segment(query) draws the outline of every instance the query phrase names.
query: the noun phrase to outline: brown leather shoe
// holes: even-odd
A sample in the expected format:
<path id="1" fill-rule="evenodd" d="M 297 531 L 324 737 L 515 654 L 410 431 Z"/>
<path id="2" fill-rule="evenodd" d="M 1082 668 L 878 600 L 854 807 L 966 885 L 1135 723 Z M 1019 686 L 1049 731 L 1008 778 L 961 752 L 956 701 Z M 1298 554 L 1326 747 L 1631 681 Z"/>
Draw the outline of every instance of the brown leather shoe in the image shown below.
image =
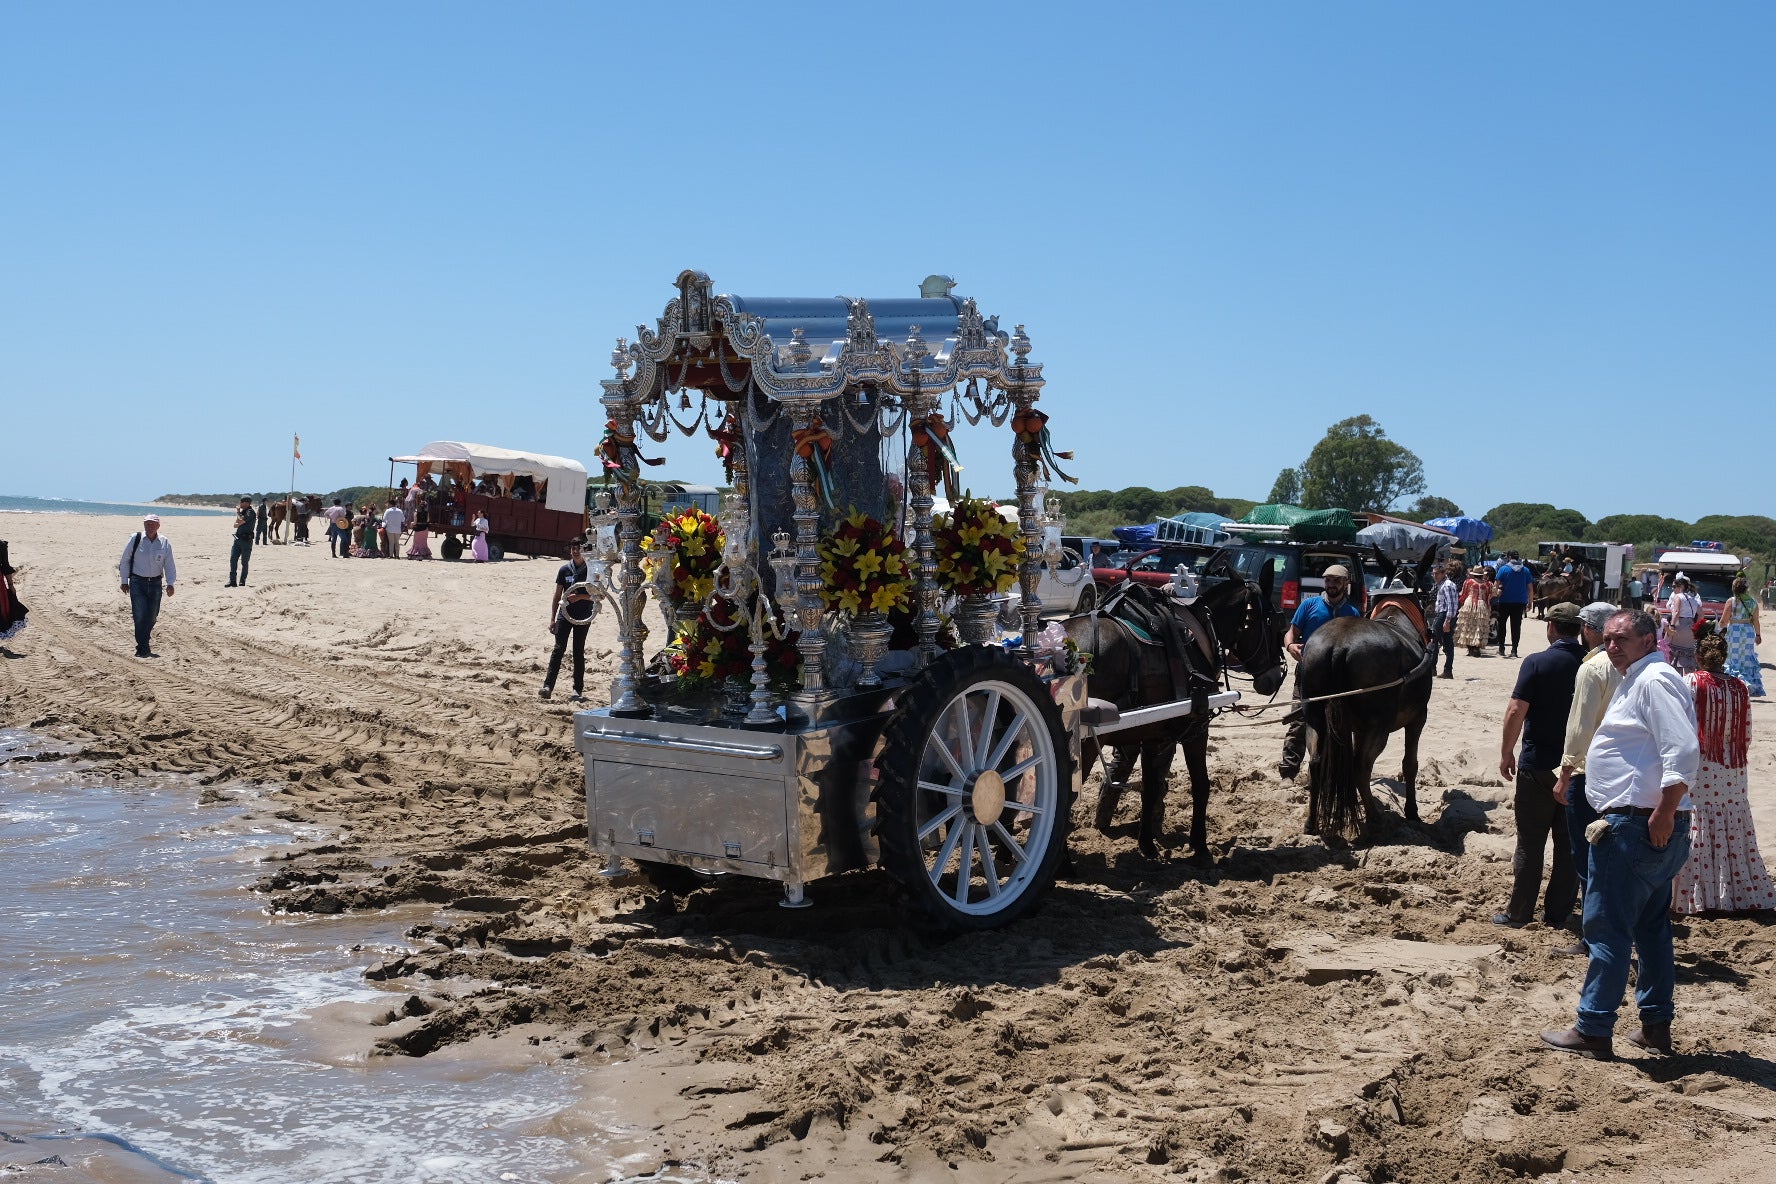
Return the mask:
<path id="1" fill-rule="evenodd" d="M 1610 1039 L 1586 1036 L 1574 1027 L 1563 1030 L 1546 1030 L 1541 1033 L 1541 1041 L 1548 1047 L 1596 1060 L 1613 1060 L 1613 1047 Z"/>
<path id="2" fill-rule="evenodd" d="M 1670 1022 L 1655 1022 L 1643 1021 L 1637 1029 L 1625 1036 L 1627 1042 L 1641 1049 L 1669 1054 L 1672 1052 Z"/>

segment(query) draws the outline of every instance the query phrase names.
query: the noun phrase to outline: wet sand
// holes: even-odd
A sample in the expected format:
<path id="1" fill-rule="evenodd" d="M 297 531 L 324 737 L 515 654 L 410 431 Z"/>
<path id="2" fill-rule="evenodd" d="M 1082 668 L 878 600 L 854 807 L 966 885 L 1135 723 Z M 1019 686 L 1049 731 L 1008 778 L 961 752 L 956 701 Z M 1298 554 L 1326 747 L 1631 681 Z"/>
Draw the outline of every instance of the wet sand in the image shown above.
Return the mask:
<path id="1" fill-rule="evenodd" d="M 169 519 L 183 579 L 155 634 L 160 660 L 137 661 L 115 567 L 131 522 L 111 517 L 0 514 L 33 621 L 0 661 L 0 719 L 77 746 L 120 779 L 157 771 L 190 774 L 196 793 L 222 798 L 243 781 L 275 787 L 257 807 L 287 821 L 328 826 L 334 837 L 268 869 L 261 885 L 281 908 L 325 913 L 418 901 L 445 907 L 411 934 L 416 953 L 368 971 L 414 992 L 414 1014 L 362 1029 L 363 1045 L 389 1055 L 498 1056 L 516 1045 L 583 1063 L 599 1097 L 566 1128 L 608 1106 L 632 1125 L 633 1170 L 768 1179 L 1068 1180 L 1213 1179 L 1482 1181 L 1567 1170 L 1586 1180 L 1764 1180 L 1776 1131 L 1776 930 L 1771 917 L 1691 919 L 1678 927 L 1680 1056 L 1596 1063 L 1540 1051 L 1536 1031 L 1569 1022 L 1584 962 L 1554 953 L 1566 934 L 1490 925 L 1508 892 L 1513 832 L 1509 788 L 1497 776 L 1499 725 L 1518 662 L 1458 657 L 1455 682 L 1438 682 L 1421 754 L 1421 825 L 1403 821 L 1393 787 L 1380 842 L 1351 852 L 1302 836 L 1304 792 L 1275 776 L 1281 727 L 1222 717 L 1211 752 L 1213 869 L 1135 852 L 1132 797 L 1110 836 L 1075 830 L 1076 874 L 1024 925 L 948 942 L 903 929 L 892 883 L 875 873 L 814 884 L 814 910 L 782 912 L 770 883 L 734 883 L 676 899 L 638 879 L 602 881 L 588 855 L 569 703 L 539 701 L 553 561 L 485 565 L 329 559 L 325 546 L 256 548 L 249 588 L 225 589 L 228 519 Z M 1754 707 L 1752 793 L 1767 857 L 1776 844 L 1776 708 Z M 588 691 L 602 704 L 614 663 L 614 635 L 602 618 L 589 639 Z M 1189 800 L 1180 771 L 1169 803 L 1168 840 L 1180 844 Z M 494 984 L 466 997 L 439 984 L 456 975 Z M 1525 654 L 1543 646 L 1541 624 L 1526 621 Z M 1377 769 L 1397 772 L 1397 740 Z"/>

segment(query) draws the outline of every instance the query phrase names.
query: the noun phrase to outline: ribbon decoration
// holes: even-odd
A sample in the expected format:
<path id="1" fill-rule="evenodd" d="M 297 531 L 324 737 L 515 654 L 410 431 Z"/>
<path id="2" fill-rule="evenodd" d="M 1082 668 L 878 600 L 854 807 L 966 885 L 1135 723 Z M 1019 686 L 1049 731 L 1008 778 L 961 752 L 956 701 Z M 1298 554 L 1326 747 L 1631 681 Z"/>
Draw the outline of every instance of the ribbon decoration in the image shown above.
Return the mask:
<path id="1" fill-rule="evenodd" d="M 1067 483 L 1077 484 L 1078 480 L 1061 470 L 1058 463 L 1060 459 L 1072 460 L 1074 455 L 1071 451 L 1057 452 L 1053 450 L 1052 438 L 1047 426 L 1049 417 L 1042 411 L 1033 407 L 1016 414 L 1011 422 L 1018 439 L 1024 444 L 1034 447 L 1037 453 L 1035 458 L 1045 480 L 1052 480 L 1052 476 L 1058 476 Z"/>
<path id="2" fill-rule="evenodd" d="M 717 442 L 716 455 L 722 463 L 725 483 L 731 485 L 742 439 L 740 431 L 733 426 L 733 416 L 731 412 L 726 412 L 720 424 L 710 428 L 710 436 Z"/>
<path id="3" fill-rule="evenodd" d="M 665 463 L 663 458 L 657 459 L 643 457 L 636 446 L 634 432 L 625 428 L 615 419 L 607 421 L 602 440 L 595 451 L 603 463 L 605 484 L 608 485 L 613 472 L 638 473 L 638 462 L 656 466 Z"/>
<path id="4" fill-rule="evenodd" d="M 830 466 L 833 441 L 820 418 L 815 417 L 808 428 L 793 430 L 791 434 L 796 454 L 808 460 L 813 467 L 816 477 L 816 484 L 823 502 L 828 509 L 835 509 L 835 492 Z"/>
<path id="5" fill-rule="evenodd" d="M 962 468 L 951 440 L 951 429 L 939 411 L 934 411 L 925 417 L 915 421 L 911 424 L 911 444 L 923 450 L 928 482 L 934 492 L 941 483 L 946 499 L 953 503 L 957 501 L 957 478 Z"/>

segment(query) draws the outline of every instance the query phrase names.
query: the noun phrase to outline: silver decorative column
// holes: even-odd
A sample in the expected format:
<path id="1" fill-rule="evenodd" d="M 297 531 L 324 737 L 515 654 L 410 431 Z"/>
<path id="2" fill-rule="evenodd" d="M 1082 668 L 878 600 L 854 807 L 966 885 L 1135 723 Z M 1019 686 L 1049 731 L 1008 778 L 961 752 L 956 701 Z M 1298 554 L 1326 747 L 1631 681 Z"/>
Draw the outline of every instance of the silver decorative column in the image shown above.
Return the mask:
<path id="1" fill-rule="evenodd" d="M 1043 530 L 1042 512 L 1037 503 L 1040 441 L 1027 441 L 1014 434 L 1013 456 L 1020 525 L 1027 545 L 1019 567 L 1023 637 L 1018 654 L 1027 661 L 1032 655 L 1031 642 L 1039 631 L 1042 603 L 1037 593 Z M 1041 375 L 1041 365 L 1028 363 L 1031 343 L 1022 324 L 1016 326 L 1011 346 L 1015 361 L 1007 370 L 1007 390 L 1015 408 L 1014 423 L 1035 404 L 1045 383 Z"/>

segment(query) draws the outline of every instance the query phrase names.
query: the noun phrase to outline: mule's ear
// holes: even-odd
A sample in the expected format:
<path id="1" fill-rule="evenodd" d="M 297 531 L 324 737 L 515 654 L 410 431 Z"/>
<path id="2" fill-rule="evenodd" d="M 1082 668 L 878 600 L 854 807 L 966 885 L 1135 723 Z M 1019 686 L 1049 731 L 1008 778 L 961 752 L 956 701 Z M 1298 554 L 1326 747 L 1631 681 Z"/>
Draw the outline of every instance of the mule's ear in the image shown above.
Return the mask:
<path id="1" fill-rule="evenodd" d="M 1275 580 L 1275 564 L 1266 561 L 1259 574 L 1258 585 L 1262 594 L 1262 599 L 1265 604 L 1270 603 Z"/>
<path id="2" fill-rule="evenodd" d="M 1371 549 L 1383 575 L 1383 584 L 1391 582 L 1397 574 L 1397 564 L 1384 554 L 1377 543 L 1370 543 Z"/>

